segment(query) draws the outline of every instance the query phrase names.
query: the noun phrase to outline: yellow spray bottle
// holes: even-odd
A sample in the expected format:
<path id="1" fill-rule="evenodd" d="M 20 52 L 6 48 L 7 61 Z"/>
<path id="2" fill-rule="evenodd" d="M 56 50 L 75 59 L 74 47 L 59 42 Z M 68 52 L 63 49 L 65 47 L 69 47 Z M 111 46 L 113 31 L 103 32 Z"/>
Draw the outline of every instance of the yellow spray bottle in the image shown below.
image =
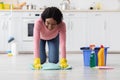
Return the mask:
<path id="1" fill-rule="evenodd" d="M 105 46 L 101 45 L 100 50 L 98 52 L 98 66 L 105 66 L 105 56 L 104 51 L 104 47 Z"/>

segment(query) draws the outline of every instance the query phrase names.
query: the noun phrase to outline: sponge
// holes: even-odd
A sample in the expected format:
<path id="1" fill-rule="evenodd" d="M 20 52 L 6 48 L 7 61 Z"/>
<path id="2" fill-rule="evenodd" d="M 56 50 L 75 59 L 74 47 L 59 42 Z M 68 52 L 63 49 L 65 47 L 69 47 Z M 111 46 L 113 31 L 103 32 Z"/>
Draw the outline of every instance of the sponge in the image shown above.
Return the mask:
<path id="1" fill-rule="evenodd" d="M 60 70 L 61 68 L 58 64 L 52 63 L 46 63 L 42 65 L 42 69 L 45 70 Z"/>

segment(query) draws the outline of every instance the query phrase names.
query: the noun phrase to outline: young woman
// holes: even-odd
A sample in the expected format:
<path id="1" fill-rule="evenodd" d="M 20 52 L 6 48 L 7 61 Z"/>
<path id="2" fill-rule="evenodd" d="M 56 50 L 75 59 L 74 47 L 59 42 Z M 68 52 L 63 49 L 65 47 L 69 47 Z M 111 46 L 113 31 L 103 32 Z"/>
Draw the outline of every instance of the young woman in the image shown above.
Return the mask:
<path id="1" fill-rule="evenodd" d="M 41 69 L 41 65 L 45 63 L 47 59 L 46 50 L 46 42 L 48 45 L 48 59 L 49 63 L 55 63 L 55 64 L 59 62 L 59 47 L 60 49 L 60 53 L 61 55 L 60 60 L 60 64 L 61 68 L 66 68 L 68 66 L 66 58 L 66 26 L 64 22 L 63 21 L 63 15 L 61 11 L 56 7 L 49 7 L 45 9 L 41 15 L 41 19 L 40 17 L 39 19 L 35 21 L 34 30 L 34 61 L 33 65 L 34 69 Z"/>

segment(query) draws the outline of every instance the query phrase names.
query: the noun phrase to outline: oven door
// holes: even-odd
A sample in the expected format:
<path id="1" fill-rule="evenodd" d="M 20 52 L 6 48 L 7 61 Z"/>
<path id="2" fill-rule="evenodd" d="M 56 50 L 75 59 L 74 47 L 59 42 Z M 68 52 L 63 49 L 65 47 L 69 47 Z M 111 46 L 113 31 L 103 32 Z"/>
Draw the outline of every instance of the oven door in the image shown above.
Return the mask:
<path id="1" fill-rule="evenodd" d="M 33 33 L 34 23 L 35 19 L 23 19 L 22 32 L 23 30 L 22 35 L 22 37 L 24 41 L 29 41 L 33 40 Z"/>

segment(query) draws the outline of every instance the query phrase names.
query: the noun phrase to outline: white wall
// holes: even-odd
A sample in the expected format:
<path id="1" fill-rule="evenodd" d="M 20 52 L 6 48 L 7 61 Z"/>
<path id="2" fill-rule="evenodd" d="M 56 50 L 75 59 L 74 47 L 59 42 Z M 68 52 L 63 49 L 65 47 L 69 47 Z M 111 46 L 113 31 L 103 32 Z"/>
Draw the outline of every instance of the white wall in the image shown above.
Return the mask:
<path id="1" fill-rule="evenodd" d="M 111 10 L 116 9 L 120 9 L 120 0 L 69 0 L 71 1 L 71 5 L 77 8 L 78 9 L 88 9 L 91 5 L 93 2 L 100 2 L 102 5 L 102 9 L 107 9 Z M 19 0 L 19 2 L 21 2 L 25 1 L 29 4 L 32 4 L 30 3 L 35 4 L 40 7 L 47 6 L 55 6 L 60 7 L 60 2 L 61 4 L 62 0 Z"/>

